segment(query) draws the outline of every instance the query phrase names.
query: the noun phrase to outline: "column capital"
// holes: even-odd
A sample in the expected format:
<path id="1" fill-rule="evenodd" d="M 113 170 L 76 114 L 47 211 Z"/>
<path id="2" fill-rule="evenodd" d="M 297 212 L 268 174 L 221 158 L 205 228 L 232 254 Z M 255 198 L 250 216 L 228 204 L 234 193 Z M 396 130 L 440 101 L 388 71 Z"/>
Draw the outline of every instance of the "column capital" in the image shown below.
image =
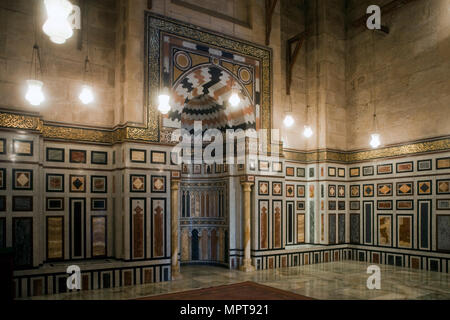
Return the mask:
<path id="1" fill-rule="evenodd" d="M 171 182 L 171 190 L 178 190 L 179 188 L 180 180 L 176 180 L 172 179 Z"/>
<path id="2" fill-rule="evenodd" d="M 249 191 L 251 191 L 251 187 L 255 184 L 253 182 L 249 182 L 248 181 L 244 182 L 241 182 L 242 188 L 243 186 L 243 191 L 251 192 Z"/>

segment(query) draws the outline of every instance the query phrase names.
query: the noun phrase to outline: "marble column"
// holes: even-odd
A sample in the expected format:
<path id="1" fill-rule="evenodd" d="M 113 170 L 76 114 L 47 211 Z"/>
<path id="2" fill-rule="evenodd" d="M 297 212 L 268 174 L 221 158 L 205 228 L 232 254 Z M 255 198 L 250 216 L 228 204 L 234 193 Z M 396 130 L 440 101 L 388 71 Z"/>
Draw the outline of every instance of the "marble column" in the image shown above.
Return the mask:
<path id="1" fill-rule="evenodd" d="M 172 179 L 171 182 L 171 255 L 171 268 L 172 280 L 179 279 L 181 278 L 180 269 L 178 260 L 179 246 L 178 236 L 179 232 L 178 211 L 178 200 L 179 180 Z"/>
<path id="2" fill-rule="evenodd" d="M 244 203 L 244 221 L 243 219 L 244 225 L 244 256 L 243 265 L 240 266 L 240 270 L 246 272 L 250 272 L 256 270 L 252 264 L 251 255 L 251 202 L 250 204 L 251 198 L 251 186 L 254 184 L 250 182 L 242 182 L 243 195 Z"/>

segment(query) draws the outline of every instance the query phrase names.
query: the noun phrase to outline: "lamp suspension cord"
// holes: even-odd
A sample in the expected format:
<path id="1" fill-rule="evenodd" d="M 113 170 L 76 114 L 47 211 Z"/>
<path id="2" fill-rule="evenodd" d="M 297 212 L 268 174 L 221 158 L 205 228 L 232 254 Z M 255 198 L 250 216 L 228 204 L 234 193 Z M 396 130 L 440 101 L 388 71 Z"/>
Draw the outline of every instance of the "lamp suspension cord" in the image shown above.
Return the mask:
<path id="1" fill-rule="evenodd" d="M 372 54 L 371 65 L 372 76 L 372 80 L 370 94 L 370 99 L 373 106 L 373 128 L 376 133 L 377 129 L 376 111 L 376 94 L 374 94 L 375 77 L 375 73 L 374 50 L 375 52 L 374 37 L 375 31 L 372 31 L 371 38 L 372 49 L 371 47 Z"/>
<path id="2" fill-rule="evenodd" d="M 91 69 L 89 57 L 89 20 L 88 5 L 86 0 L 84 0 L 85 16 L 84 23 L 86 31 L 86 50 L 85 67 L 83 80 L 89 84 L 90 84 L 91 80 Z"/>

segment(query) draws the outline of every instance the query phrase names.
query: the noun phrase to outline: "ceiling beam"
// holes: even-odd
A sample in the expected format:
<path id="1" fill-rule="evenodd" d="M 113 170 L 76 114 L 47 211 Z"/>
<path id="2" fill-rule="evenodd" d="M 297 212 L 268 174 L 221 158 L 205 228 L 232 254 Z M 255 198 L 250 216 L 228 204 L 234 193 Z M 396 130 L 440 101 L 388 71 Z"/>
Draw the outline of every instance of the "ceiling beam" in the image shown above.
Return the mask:
<path id="1" fill-rule="evenodd" d="M 270 36 L 272 28 L 272 17 L 275 9 L 276 3 L 277 5 L 278 0 L 265 0 L 265 13 L 266 17 L 265 21 L 266 25 L 266 35 L 265 33 L 266 39 L 265 37 L 266 43 L 267 47 L 270 43 Z"/>
<path id="2" fill-rule="evenodd" d="M 381 7 L 381 14 L 387 14 L 393 12 L 402 7 L 412 2 L 416 1 L 418 0 L 393 0 L 382 6 Z M 352 27 L 357 27 L 365 25 L 367 20 L 370 16 L 372 14 L 365 14 L 365 15 L 355 20 L 351 23 Z M 389 33 L 389 28 L 386 26 L 382 26 L 381 32 L 382 31 L 386 33 Z"/>
<path id="3" fill-rule="evenodd" d="M 286 57 L 286 66 L 287 70 L 286 75 L 286 94 L 290 96 L 290 89 L 292 81 L 292 72 L 301 48 L 306 38 L 307 34 L 306 32 L 302 32 L 287 40 Z M 295 45 L 293 52 L 292 48 L 295 43 Z"/>

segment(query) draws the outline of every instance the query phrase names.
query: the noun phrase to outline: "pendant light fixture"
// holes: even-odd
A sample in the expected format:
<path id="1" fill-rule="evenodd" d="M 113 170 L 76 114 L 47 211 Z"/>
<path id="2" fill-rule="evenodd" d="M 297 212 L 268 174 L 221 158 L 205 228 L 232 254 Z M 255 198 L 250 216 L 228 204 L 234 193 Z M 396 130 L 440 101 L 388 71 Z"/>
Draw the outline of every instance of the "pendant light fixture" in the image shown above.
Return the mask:
<path id="1" fill-rule="evenodd" d="M 79 98 L 83 104 L 89 104 L 93 102 L 94 100 L 94 96 L 92 88 L 90 84 L 90 73 L 91 75 L 90 66 L 90 62 L 88 57 L 87 55 L 85 61 L 84 82 L 81 92 L 80 93 Z"/>
<path id="2" fill-rule="evenodd" d="M 285 117 L 283 121 L 284 125 L 289 128 L 290 127 L 296 122 L 292 116 L 292 101 L 290 93 L 289 95 L 289 111 L 286 111 L 285 113 Z"/>
<path id="3" fill-rule="evenodd" d="M 377 133 L 377 126 L 376 111 L 374 111 L 373 119 L 374 125 L 373 124 L 374 131 L 371 135 L 371 139 L 370 142 L 371 147 L 375 149 L 377 148 L 381 145 L 380 134 Z"/>
<path id="4" fill-rule="evenodd" d="M 170 97 L 167 89 L 164 89 L 159 96 L 158 99 L 159 100 L 158 109 L 161 113 L 162 114 L 167 114 L 170 110 L 171 109 L 170 102 Z"/>
<path id="5" fill-rule="evenodd" d="M 40 49 L 37 43 L 36 20 L 36 14 L 37 13 L 33 12 L 34 16 L 33 22 L 35 43 L 33 47 L 31 63 L 30 68 L 30 77 L 27 81 L 27 90 L 25 98 L 31 105 L 35 106 L 39 106 L 45 99 L 42 89 L 43 87 L 43 83 L 40 79 L 42 78 L 42 67 L 40 53 Z"/>
<path id="6" fill-rule="evenodd" d="M 51 41 L 58 44 L 62 44 L 73 35 L 72 27 L 69 22 L 68 18 L 70 14 L 73 10 L 72 4 L 67 0 L 44 0 L 45 5 L 47 13 L 47 19 L 43 26 L 43 31 L 49 36 Z"/>
<path id="7" fill-rule="evenodd" d="M 309 138 L 313 135 L 313 131 L 310 125 L 309 124 L 309 110 L 310 106 L 308 105 L 307 104 L 306 111 L 306 125 L 304 125 L 304 129 L 303 134 L 306 138 Z"/>
<path id="8" fill-rule="evenodd" d="M 170 101 L 170 95 L 169 90 L 166 86 L 164 88 L 160 90 L 160 92 L 158 96 L 158 109 L 161 114 L 166 115 L 171 110 Z M 164 15 L 166 15 L 166 4 L 164 1 Z"/>
<path id="9" fill-rule="evenodd" d="M 374 149 L 378 148 L 381 144 L 381 140 L 380 135 L 378 132 L 376 109 L 376 99 L 373 99 L 373 86 L 375 82 L 373 81 L 374 77 L 373 75 L 372 79 L 372 83 L 370 93 L 370 98 L 373 105 L 374 112 L 373 117 L 373 132 L 371 135 L 370 144 L 373 149 Z M 373 54 L 374 52 L 374 32 L 372 32 L 372 52 Z M 372 53 L 372 75 L 373 74 L 374 76 L 374 69 L 373 64 L 374 58 Z"/>
<path id="10" fill-rule="evenodd" d="M 241 100 L 239 95 L 239 91 L 237 87 L 236 89 L 236 85 L 234 77 L 235 69 L 239 66 L 233 65 L 233 73 L 231 76 L 231 82 L 232 80 L 231 87 L 231 94 L 228 101 L 233 108 L 235 108 L 239 105 Z"/>
<path id="11" fill-rule="evenodd" d="M 92 75 L 91 66 L 89 58 L 89 22 L 88 17 L 89 17 L 88 13 L 87 6 L 85 11 L 86 13 L 86 25 L 85 29 L 87 34 L 86 39 L 87 44 L 86 47 L 87 54 L 86 55 L 84 66 L 83 83 L 81 91 L 79 95 L 79 98 L 82 103 L 86 105 L 91 103 L 95 100 L 91 82 L 92 84 Z"/>

